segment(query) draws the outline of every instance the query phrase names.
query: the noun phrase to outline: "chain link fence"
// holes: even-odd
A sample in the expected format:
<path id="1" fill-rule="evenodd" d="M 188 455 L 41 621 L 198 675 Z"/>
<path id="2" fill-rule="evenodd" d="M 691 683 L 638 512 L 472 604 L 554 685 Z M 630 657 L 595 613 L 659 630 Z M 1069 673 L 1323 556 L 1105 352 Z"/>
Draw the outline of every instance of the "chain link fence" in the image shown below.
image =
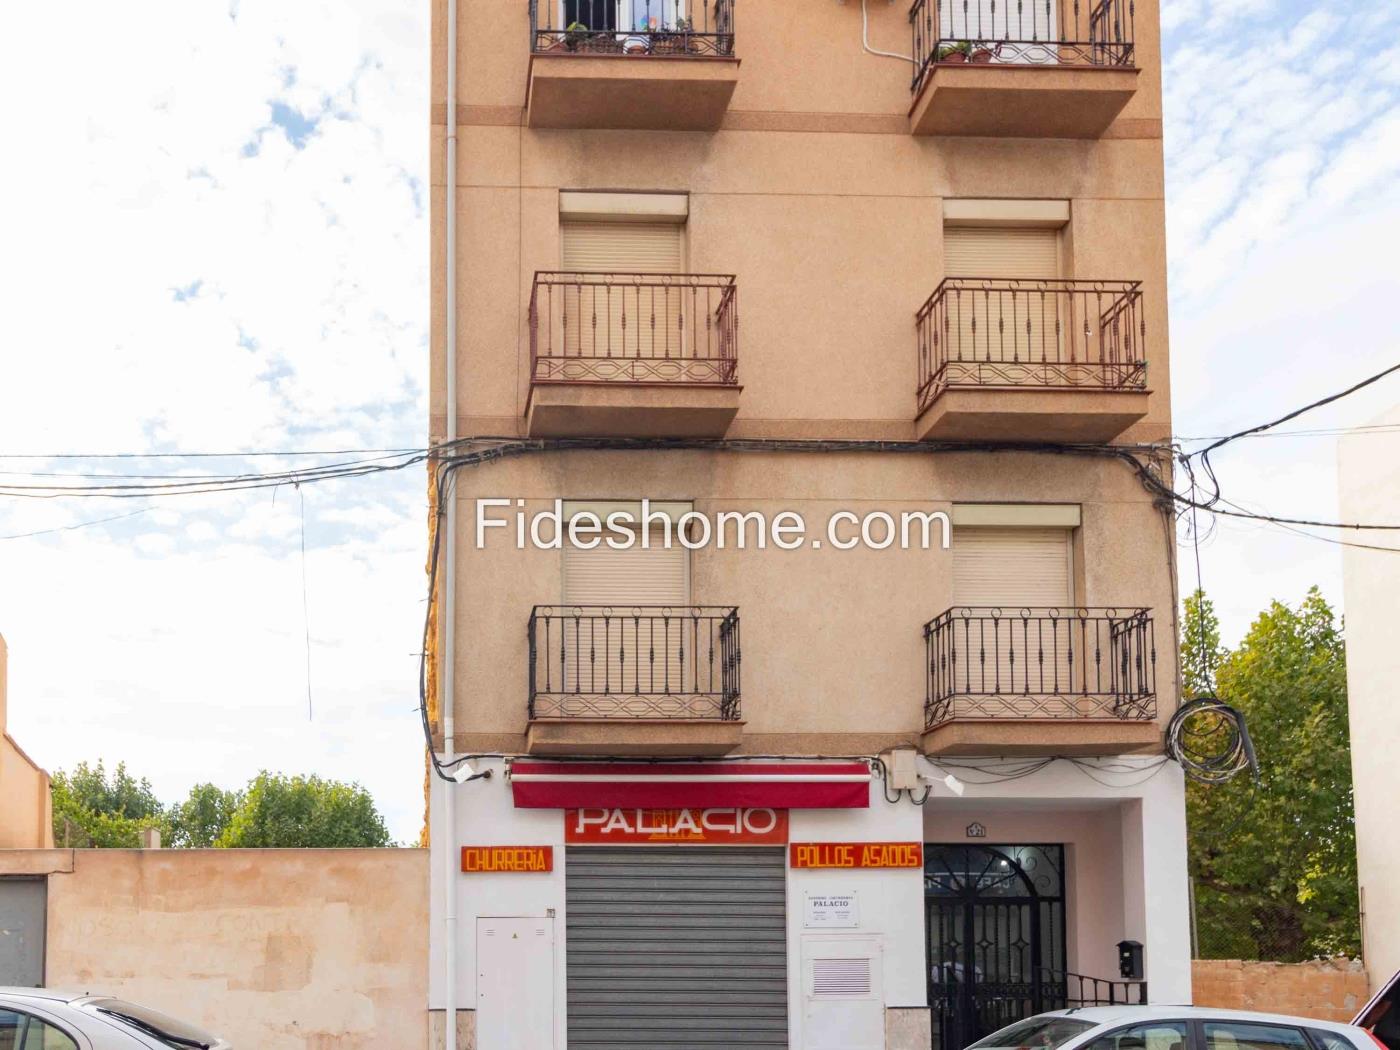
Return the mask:
<path id="1" fill-rule="evenodd" d="M 1323 914 L 1292 897 L 1281 895 L 1274 897 L 1223 892 L 1199 885 L 1194 879 L 1191 886 L 1193 958 L 1202 959 L 1222 959 L 1292 963 L 1341 955 L 1354 958 L 1360 957 L 1359 915 L 1342 918 Z"/>

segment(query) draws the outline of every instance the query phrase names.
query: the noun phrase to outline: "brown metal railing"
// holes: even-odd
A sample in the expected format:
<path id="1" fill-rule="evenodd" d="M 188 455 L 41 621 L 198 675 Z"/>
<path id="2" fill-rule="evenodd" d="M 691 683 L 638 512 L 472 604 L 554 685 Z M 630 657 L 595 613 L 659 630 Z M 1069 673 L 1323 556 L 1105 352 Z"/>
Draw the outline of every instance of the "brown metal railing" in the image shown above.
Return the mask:
<path id="1" fill-rule="evenodd" d="M 918 350 L 918 408 L 921 413 L 948 387 L 1034 387 L 1054 389 L 1140 390 L 1146 387 L 1145 324 L 1140 281 L 1020 280 L 946 278 L 915 315 Z"/>
<path id="2" fill-rule="evenodd" d="M 1148 609 L 955 607 L 925 624 L 926 662 L 925 721 L 929 728 L 957 718 L 1108 718 L 1149 721 L 1156 717 L 1155 688 L 1156 647 L 1152 620 Z"/>
<path id="3" fill-rule="evenodd" d="M 655 718 L 737 720 L 740 716 L 740 622 L 737 608 L 701 606 L 535 606 L 529 619 L 529 688 L 528 713 L 530 718 Z"/>
<path id="4" fill-rule="evenodd" d="M 529 309 L 532 378 L 534 382 L 734 385 L 737 381 L 737 291 L 733 275 L 704 275 L 538 272 L 535 276 Z"/>
<path id="5" fill-rule="evenodd" d="M 626 7 L 618 0 L 531 0 L 531 48 L 534 53 L 597 55 L 695 57 L 725 58 L 734 56 L 734 0 L 632 0 Z"/>
<path id="6" fill-rule="evenodd" d="M 995 0 L 914 0 L 908 16 L 912 27 L 915 64 L 912 90 L 917 95 L 936 65 L 954 63 L 1055 66 L 1070 65 L 1129 68 L 1134 67 L 1134 0 L 1022 0 L 999 3 Z"/>

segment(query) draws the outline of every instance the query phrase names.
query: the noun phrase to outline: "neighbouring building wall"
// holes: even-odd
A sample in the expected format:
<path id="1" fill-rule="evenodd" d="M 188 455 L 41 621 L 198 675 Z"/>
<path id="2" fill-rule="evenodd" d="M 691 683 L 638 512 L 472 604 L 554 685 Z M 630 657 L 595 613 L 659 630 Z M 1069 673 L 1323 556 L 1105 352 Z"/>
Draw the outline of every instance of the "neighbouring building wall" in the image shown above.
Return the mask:
<path id="1" fill-rule="evenodd" d="M 1400 969 L 1400 943 L 1394 933 L 1400 926 L 1400 836 L 1395 835 L 1395 800 L 1400 783 L 1393 756 L 1400 750 L 1400 722 L 1395 713 L 1394 684 L 1400 677 L 1400 648 L 1395 645 L 1396 594 L 1400 592 L 1400 557 L 1381 551 L 1349 547 L 1343 549 L 1348 691 L 1359 881 L 1362 895 L 1363 950 L 1367 969 L 1378 986 Z M 1339 498 L 1342 520 L 1374 522 L 1400 521 L 1400 432 L 1369 430 L 1339 442 Z M 1400 425 L 1399 406 L 1372 423 Z M 1367 537 L 1372 544 L 1396 546 L 1392 537 Z"/>
<path id="2" fill-rule="evenodd" d="M 47 985 L 118 994 L 198 1023 L 230 1039 L 236 1047 L 263 1050 L 383 1050 L 415 1050 L 426 1045 L 427 923 L 427 852 L 415 849 L 359 850 L 72 850 L 71 872 L 56 871 L 48 877 Z"/>
<path id="3" fill-rule="evenodd" d="M 1195 1005 L 1287 1014 L 1348 1023 L 1368 1000 L 1367 972 L 1360 962 L 1341 958 L 1300 963 L 1253 962 L 1234 960 L 1195 960 L 1191 967 Z"/>
<path id="4" fill-rule="evenodd" d="M 7 649 L 4 639 L 0 636 L 0 848 L 44 848 L 52 845 L 52 821 L 49 777 L 47 773 L 29 758 L 5 729 L 7 722 Z"/>

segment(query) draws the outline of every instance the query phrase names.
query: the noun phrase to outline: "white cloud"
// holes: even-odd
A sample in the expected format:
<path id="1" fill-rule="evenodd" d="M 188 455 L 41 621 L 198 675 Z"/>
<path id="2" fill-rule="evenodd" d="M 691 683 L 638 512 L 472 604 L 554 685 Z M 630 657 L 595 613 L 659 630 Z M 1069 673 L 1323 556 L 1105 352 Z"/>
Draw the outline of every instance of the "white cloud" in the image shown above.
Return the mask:
<path id="1" fill-rule="evenodd" d="M 9 40 L 65 41 L 61 76 L 48 46 L 12 47 L 0 71 L 0 89 L 10 100 L 6 131 L 27 162 L 0 166 L 0 192 L 8 203 L 0 283 L 6 290 L 0 452 L 396 447 L 422 444 L 426 374 L 427 11 L 373 0 L 238 1 L 233 7 L 157 0 L 136 10 L 96 4 L 64 9 L 38 4 L 6 14 Z M 58 768 L 85 758 L 125 759 L 171 798 L 201 778 L 237 786 L 262 767 L 362 779 L 374 790 L 399 839 L 415 838 L 421 819 L 421 738 L 413 708 L 423 588 L 423 475 L 417 472 L 316 488 L 306 492 L 314 721 L 307 721 L 299 501 L 295 490 L 167 500 L 141 516 L 0 545 L 0 626 L 12 648 L 12 728 L 38 760 Z M 0 501 L 0 535 L 75 525 L 140 509 L 141 501 Z M 169 461 L 25 461 L 0 462 L 6 470 L 163 472 Z M 188 474 L 284 469 L 301 460 L 193 460 Z"/>

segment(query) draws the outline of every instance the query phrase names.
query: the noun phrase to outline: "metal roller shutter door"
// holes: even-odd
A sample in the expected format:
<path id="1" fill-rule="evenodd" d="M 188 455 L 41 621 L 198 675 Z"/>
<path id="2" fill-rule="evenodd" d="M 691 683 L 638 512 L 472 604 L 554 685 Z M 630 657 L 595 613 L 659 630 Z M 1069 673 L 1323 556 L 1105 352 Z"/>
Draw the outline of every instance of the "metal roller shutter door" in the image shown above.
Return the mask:
<path id="1" fill-rule="evenodd" d="M 567 978 L 568 1050 L 612 1050 L 625 1046 L 699 1050 L 787 1047 L 786 857 L 780 847 L 653 846 L 637 848 L 569 847 L 566 852 Z"/>

